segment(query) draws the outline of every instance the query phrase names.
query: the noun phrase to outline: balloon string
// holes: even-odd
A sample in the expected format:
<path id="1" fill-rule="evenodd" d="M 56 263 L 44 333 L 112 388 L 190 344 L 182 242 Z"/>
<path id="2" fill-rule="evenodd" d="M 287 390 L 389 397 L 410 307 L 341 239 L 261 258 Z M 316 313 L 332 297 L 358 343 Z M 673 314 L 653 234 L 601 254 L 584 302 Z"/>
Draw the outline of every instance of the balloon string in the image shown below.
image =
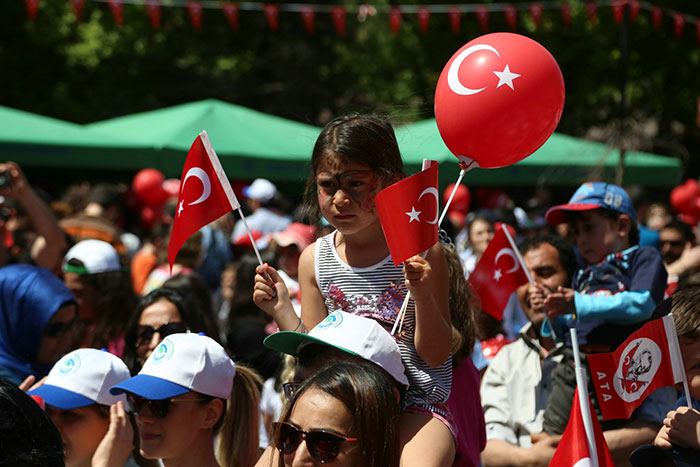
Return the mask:
<path id="1" fill-rule="evenodd" d="M 439 228 L 444 218 L 448 211 L 448 209 L 457 190 L 466 172 L 471 169 L 469 167 L 461 169 L 457 180 L 450 195 L 441 215 L 438 222 L 438 228 Z"/>

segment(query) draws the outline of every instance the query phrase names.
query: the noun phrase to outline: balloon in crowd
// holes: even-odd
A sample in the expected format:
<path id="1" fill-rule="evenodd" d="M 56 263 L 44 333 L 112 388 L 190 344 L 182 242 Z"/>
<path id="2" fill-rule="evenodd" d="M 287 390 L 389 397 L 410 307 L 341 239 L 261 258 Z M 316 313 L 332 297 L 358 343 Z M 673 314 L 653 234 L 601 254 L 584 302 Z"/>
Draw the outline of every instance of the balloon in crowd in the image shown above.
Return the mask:
<path id="1" fill-rule="evenodd" d="M 447 147 L 465 164 L 476 164 L 483 168 L 499 168 L 515 163 L 533 153 L 551 136 L 561 117 L 565 98 L 565 91 L 562 73 L 555 59 L 542 45 L 527 37 L 511 33 L 493 33 L 478 37 L 461 47 L 447 63 L 439 77 L 435 98 L 435 112 L 438 129 Z"/>
<path id="2" fill-rule="evenodd" d="M 132 189 L 139 199 L 144 205 L 154 207 L 162 205 L 169 196 L 164 187 L 165 176 L 159 170 L 151 168 L 145 168 L 136 173 L 132 182 Z"/>

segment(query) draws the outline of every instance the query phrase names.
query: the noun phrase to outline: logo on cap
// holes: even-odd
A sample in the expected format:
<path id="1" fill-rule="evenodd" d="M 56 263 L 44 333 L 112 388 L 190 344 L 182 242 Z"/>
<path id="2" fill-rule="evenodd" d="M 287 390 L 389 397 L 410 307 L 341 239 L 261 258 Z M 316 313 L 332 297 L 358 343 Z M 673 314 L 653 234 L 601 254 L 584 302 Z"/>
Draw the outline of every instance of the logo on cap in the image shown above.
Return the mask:
<path id="1" fill-rule="evenodd" d="M 321 329 L 332 327 L 338 327 L 343 321 L 343 317 L 341 313 L 334 312 L 326 317 L 323 321 L 316 326 Z"/>
<path id="2" fill-rule="evenodd" d="M 152 357 L 153 363 L 161 363 L 171 358 L 174 352 L 174 346 L 171 340 L 166 337 L 158 346 L 154 351 Z"/>
<path id="3" fill-rule="evenodd" d="M 77 372 L 81 365 L 81 360 L 78 355 L 74 355 L 70 358 L 65 360 L 61 365 L 58 372 L 62 375 L 66 375 L 72 373 Z"/>

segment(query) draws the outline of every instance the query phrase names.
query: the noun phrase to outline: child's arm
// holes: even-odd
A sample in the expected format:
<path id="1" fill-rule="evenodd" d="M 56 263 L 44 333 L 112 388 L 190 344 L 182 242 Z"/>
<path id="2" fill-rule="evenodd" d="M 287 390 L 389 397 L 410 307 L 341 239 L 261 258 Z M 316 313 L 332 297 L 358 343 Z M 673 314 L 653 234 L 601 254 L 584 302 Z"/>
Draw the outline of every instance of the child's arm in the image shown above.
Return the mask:
<path id="1" fill-rule="evenodd" d="M 299 283 L 301 299 L 301 313 L 302 319 L 307 330 L 310 330 L 323 320 L 328 314 L 324 298 L 319 288 L 315 275 L 315 250 L 316 244 L 312 243 L 302 253 L 299 260 Z"/>
<path id="2" fill-rule="evenodd" d="M 659 434 L 666 428 L 667 437 L 670 442 L 677 445 L 695 450 L 700 450 L 700 412 L 688 407 L 679 407 L 677 410 L 669 412 L 664 420 L 664 426 Z"/>
<path id="3" fill-rule="evenodd" d="M 449 358 L 451 351 L 451 338 L 452 334 L 448 303 L 448 277 L 446 260 L 441 245 L 438 243 L 430 249 L 426 259 L 416 255 L 404 263 L 404 274 L 407 286 L 415 303 L 416 324 L 414 341 L 417 352 L 426 363 L 432 367 L 441 365 Z"/>
<path id="4" fill-rule="evenodd" d="M 274 268 L 266 263 L 257 267 L 254 282 L 253 300 L 256 305 L 275 320 L 280 330 L 285 331 L 298 331 L 303 332 L 303 327 L 299 317 L 295 314 L 289 295 L 288 290 L 282 279 Z"/>

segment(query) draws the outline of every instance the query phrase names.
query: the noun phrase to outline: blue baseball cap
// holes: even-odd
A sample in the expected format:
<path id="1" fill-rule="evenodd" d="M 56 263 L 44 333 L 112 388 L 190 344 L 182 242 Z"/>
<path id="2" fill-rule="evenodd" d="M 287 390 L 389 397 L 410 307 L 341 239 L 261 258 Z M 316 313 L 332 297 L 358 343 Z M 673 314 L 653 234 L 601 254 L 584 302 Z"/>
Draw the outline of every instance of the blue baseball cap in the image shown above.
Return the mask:
<path id="1" fill-rule="evenodd" d="M 602 182 L 588 182 L 581 185 L 572 196 L 567 204 L 554 206 L 547 211 L 545 218 L 548 223 L 554 225 L 568 222 L 566 212 L 583 211 L 602 208 L 628 215 L 633 223 L 636 225 L 636 213 L 631 199 L 625 190 L 619 186 Z"/>

